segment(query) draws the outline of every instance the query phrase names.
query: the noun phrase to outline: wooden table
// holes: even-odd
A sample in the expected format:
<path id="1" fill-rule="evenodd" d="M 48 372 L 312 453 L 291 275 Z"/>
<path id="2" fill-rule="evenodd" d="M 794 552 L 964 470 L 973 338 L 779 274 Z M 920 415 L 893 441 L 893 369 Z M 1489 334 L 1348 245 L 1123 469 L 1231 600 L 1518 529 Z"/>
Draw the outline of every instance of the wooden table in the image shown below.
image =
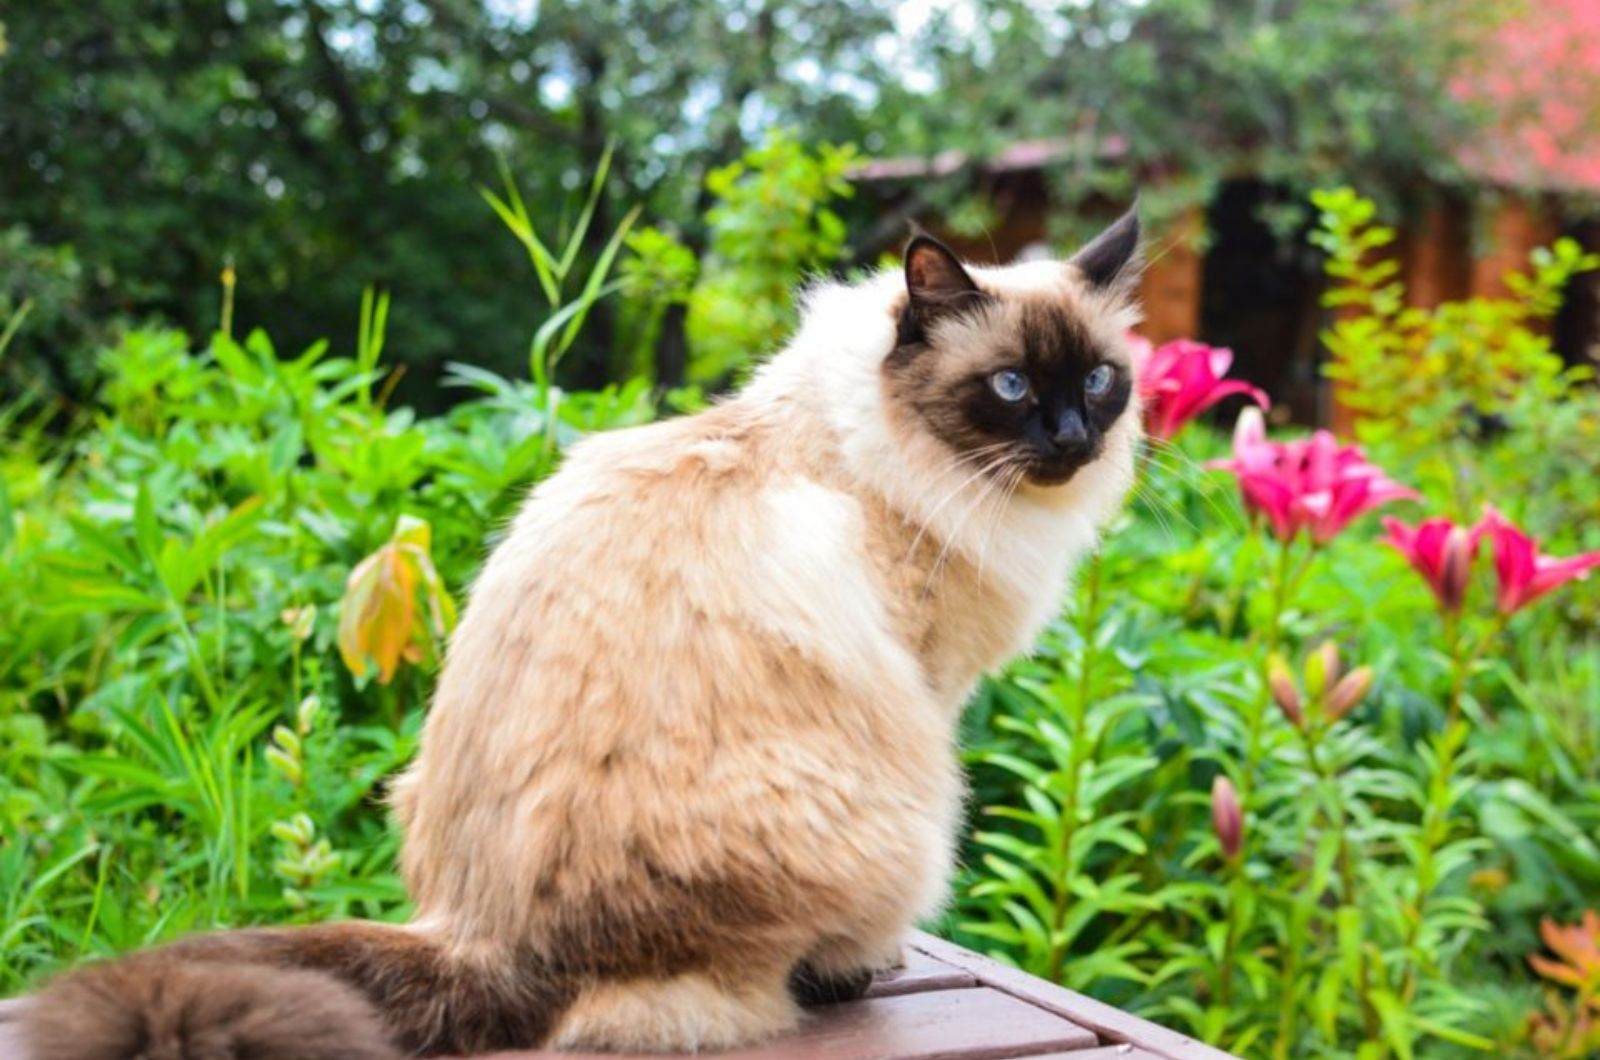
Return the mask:
<path id="1" fill-rule="evenodd" d="M 910 943 L 905 967 L 874 982 L 866 999 L 819 1009 L 812 1020 L 794 1034 L 756 1048 L 716 1055 L 717 1060 L 1006 1060 L 1013 1057 L 1040 1060 L 1237 1060 L 1224 1052 L 1090 998 L 1027 975 L 929 935 L 918 933 Z M 14 1033 L 8 1034 L 7 1012 L 14 1015 L 20 1002 L 0 1002 L 0 1060 L 26 1060 Z M 574 1060 L 574 1054 L 524 1052 L 497 1054 L 497 1060 Z"/>

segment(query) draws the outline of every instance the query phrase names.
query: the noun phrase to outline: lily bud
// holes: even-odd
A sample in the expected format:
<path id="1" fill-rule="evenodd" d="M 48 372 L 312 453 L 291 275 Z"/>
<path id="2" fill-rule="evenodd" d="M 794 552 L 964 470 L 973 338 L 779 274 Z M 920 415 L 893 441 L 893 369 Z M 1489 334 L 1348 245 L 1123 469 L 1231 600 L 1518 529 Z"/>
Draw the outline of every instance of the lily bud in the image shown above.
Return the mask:
<path id="1" fill-rule="evenodd" d="M 298 641 L 305 641 L 312 635 L 317 614 L 316 604 L 309 604 L 298 608 L 287 609 L 281 612 L 280 618 L 289 627 L 292 638 Z"/>
<path id="2" fill-rule="evenodd" d="M 320 697 L 315 693 L 310 693 L 302 699 L 296 710 L 296 719 L 298 732 L 302 735 L 309 734 L 320 711 Z"/>
<path id="3" fill-rule="evenodd" d="M 1307 691 L 1312 699 L 1320 699 L 1326 689 L 1339 680 L 1341 669 L 1340 653 L 1337 643 L 1330 639 L 1323 642 L 1307 656 L 1305 667 L 1305 678 Z"/>
<path id="4" fill-rule="evenodd" d="M 1211 796 L 1211 811 L 1214 830 L 1224 855 L 1231 860 L 1237 858 L 1242 847 L 1243 833 L 1242 811 L 1236 791 L 1226 776 L 1219 774 L 1214 781 Z"/>
<path id="5" fill-rule="evenodd" d="M 1324 710 L 1329 721 L 1337 721 L 1346 715 L 1364 699 L 1370 689 L 1374 675 L 1370 666 L 1361 666 L 1344 676 L 1331 690 L 1324 703 Z"/>
<path id="6" fill-rule="evenodd" d="M 1476 546 L 1472 531 L 1462 526 L 1451 526 L 1444 543 L 1438 580 L 1437 593 L 1442 609 L 1448 613 L 1455 613 L 1461 610 L 1469 580 Z"/>
<path id="7" fill-rule="evenodd" d="M 1268 683 L 1273 698 L 1291 724 L 1298 728 L 1304 726 L 1304 716 L 1302 699 L 1289 667 L 1282 657 L 1275 654 L 1268 660 Z"/>

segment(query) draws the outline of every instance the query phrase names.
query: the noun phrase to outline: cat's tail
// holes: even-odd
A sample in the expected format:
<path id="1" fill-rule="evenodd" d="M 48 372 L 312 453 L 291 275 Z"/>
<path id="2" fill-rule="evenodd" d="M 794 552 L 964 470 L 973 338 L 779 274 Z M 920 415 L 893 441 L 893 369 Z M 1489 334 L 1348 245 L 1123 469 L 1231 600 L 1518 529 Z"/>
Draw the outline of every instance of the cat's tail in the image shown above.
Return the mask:
<path id="1" fill-rule="evenodd" d="M 246 1060 L 379 1060 L 537 1046 L 563 1008 L 559 992 L 533 962 L 468 963 L 449 956 L 438 942 L 412 928 L 363 922 L 349 922 L 298 928 L 240 931 L 201 936 L 118 960 L 88 965 L 54 979 L 24 1010 L 20 1024 L 27 1060 Z"/>

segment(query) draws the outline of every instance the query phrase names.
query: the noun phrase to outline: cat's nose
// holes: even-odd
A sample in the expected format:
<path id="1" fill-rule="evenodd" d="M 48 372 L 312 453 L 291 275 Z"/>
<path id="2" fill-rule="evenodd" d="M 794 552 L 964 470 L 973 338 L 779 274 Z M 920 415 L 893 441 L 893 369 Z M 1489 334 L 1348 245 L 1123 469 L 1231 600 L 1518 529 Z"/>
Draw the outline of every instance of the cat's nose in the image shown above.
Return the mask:
<path id="1" fill-rule="evenodd" d="M 1065 452 L 1081 451 L 1089 446 L 1089 433 L 1081 412 L 1075 409 L 1066 409 L 1060 414 L 1052 435 L 1052 441 L 1058 450 Z"/>

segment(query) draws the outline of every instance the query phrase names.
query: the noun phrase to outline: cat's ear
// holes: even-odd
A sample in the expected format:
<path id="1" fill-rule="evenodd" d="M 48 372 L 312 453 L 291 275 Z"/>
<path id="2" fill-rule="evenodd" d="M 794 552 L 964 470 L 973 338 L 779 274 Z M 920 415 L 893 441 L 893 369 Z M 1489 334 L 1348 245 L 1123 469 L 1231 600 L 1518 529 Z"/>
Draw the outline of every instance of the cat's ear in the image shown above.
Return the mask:
<path id="1" fill-rule="evenodd" d="M 1128 295 L 1139 279 L 1142 269 L 1140 246 L 1141 228 L 1138 215 L 1138 207 L 1136 203 L 1072 257 L 1069 262 L 1078 268 L 1092 288 Z"/>
<path id="2" fill-rule="evenodd" d="M 924 328 L 943 315 L 969 308 L 982 298 L 982 292 L 951 249 L 932 236 L 918 232 L 908 244 L 904 256 L 905 278 L 908 296 L 907 315 L 918 328 Z"/>

